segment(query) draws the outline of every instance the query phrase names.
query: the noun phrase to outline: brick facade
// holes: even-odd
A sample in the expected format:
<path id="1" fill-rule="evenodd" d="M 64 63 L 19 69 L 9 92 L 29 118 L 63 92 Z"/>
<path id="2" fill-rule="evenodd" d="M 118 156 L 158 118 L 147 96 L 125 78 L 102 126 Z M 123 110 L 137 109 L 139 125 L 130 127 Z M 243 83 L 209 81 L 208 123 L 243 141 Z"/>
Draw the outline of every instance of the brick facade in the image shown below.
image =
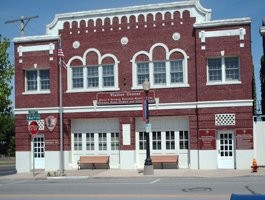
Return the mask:
<path id="1" fill-rule="evenodd" d="M 50 114 L 59 119 L 52 134 L 46 127 L 41 133 L 45 135 L 46 140 L 60 140 L 59 107 L 59 73 L 57 52 L 59 37 L 49 38 L 49 33 L 57 32 L 61 37 L 62 46 L 68 66 L 73 67 L 87 65 L 98 65 L 101 58 L 101 64 L 111 64 L 116 61 L 112 58 L 104 55 L 112 54 L 118 59 L 118 91 L 104 91 L 107 92 L 121 92 L 142 91 L 133 87 L 133 73 L 132 58 L 139 52 L 152 52 L 152 61 L 165 60 L 184 59 L 183 52 L 188 56 L 187 63 L 187 86 L 181 87 L 171 87 L 151 88 L 155 93 L 156 103 L 150 106 L 150 117 L 177 116 L 189 117 L 190 150 L 198 150 L 198 138 L 199 130 L 223 130 L 252 129 L 252 76 L 253 72 L 251 48 L 250 20 L 246 18 L 234 20 L 208 21 L 209 10 L 205 10 L 199 17 L 193 9 L 174 9 L 165 4 L 163 8 L 168 10 L 159 10 L 158 6 L 154 5 L 138 11 L 134 7 L 128 8 L 123 11 L 114 9 L 117 13 L 101 11 L 102 17 L 98 17 L 92 13 L 76 15 L 71 19 L 58 17 L 49 27 L 46 37 L 19 38 L 15 40 L 15 49 L 16 121 L 16 151 L 30 151 L 31 136 L 28 134 L 26 116 L 28 110 L 37 109 L 44 120 Z M 64 112 L 63 116 L 64 144 L 64 151 L 71 151 L 71 120 L 76 119 L 102 119 L 115 118 L 119 119 L 120 139 L 120 150 L 135 150 L 135 134 L 136 130 L 135 119 L 142 117 L 141 105 L 135 105 L 135 109 L 128 111 L 123 109 L 122 105 L 110 105 L 106 108 L 96 105 L 97 94 L 103 91 L 90 91 L 72 92 L 69 85 L 69 71 L 62 69 L 63 83 L 62 87 Z M 232 84 L 207 84 L 207 59 L 223 56 L 235 56 L 240 58 L 240 83 Z M 50 92 L 46 94 L 25 93 L 26 83 L 25 74 L 27 69 L 50 69 Z M 215 121 L 215 114 L 234 113 L 236 122 L 234 125 L 216 126 Z M 131 145 L 123 145 L 122 124 L 131 124 Z M 41 50 L 29 51 L 19 54 L 19 48 L 38 46 L 42 45 L 51 46 L 50 50 Z M 45 151 L 59 151 L 59 143 L 50 145 L 46 144 Z M 142 54 L 136 57 L 137 62 L 150 61 L 146 55 Z M 170 58 L 165 58 L 172 49 L 181 50 L 170 54 Z M 230 35 L 231 30 L 238 30 L 238 34 Z M 193 8 L 196 4 L 191 3 L 189 7 Z M 205 32 L 205 38 L 199 36 Z M 206 36 L 212 32 L 214 36 Z M 175 110 L 171 105 L 176 104 Z M 239 31 L 245 30 L 244 34 Z"/>

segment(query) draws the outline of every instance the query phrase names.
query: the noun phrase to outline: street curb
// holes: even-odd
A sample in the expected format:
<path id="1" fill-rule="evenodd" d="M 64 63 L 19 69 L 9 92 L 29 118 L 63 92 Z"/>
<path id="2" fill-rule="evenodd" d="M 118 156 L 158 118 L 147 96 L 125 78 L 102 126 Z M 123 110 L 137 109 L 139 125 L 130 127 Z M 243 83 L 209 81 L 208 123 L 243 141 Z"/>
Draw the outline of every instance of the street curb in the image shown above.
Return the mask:
<path id="1" fill-rule="evenodd" d="M 48 177 L 45 179 L 50 180 L 78 180 L 87 179 L 90 177 L 88 176 L 59 176 L 55 177 Z"/>

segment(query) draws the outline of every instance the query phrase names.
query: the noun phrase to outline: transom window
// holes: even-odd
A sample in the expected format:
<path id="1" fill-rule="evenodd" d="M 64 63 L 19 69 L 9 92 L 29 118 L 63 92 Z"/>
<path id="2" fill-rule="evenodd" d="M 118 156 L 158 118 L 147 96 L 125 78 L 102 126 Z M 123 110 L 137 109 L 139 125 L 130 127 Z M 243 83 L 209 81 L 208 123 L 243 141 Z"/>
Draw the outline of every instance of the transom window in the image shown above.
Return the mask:
<path id="1" fill-rule="evenodd" d="M 25 87 L 26 92 L 42 92 L 49 91 L 50 89 L 50 73 L 48 69 L 43 69 L 45 70 L 29 70 L 25 72 L 26 76 L 26 89 Z"/>
<path id="2" fill-rule="evenodd" d="M 240 80 L 240 69 L 239 58 L 237 57 L 223 57 L 221 58 L 209 58 L 207 63 L 208 67 L 208 83 L 224 83 L 239 82 Z"/>

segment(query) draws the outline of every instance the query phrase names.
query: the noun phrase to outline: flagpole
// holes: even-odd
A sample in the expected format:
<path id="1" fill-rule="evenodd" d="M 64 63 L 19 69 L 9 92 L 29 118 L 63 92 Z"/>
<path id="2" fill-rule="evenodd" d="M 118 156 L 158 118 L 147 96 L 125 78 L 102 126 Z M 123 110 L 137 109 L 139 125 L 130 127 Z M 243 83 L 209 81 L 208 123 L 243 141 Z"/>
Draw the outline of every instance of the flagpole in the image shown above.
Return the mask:
<path id="1" fill-rule="evenodd" d="M 63 116 L 62 99 L 63 99 L 62 94 L 62 58 L 63 57 L 59 56 L 59 103 L 60 121 L 60 175 L 63 175 L 64 173 L 64 162 L 63 145 L 63 141 L 64 143 L 63 136 Z M 59 37 L 59 43 L 61 49 L 61 40 Z"/>

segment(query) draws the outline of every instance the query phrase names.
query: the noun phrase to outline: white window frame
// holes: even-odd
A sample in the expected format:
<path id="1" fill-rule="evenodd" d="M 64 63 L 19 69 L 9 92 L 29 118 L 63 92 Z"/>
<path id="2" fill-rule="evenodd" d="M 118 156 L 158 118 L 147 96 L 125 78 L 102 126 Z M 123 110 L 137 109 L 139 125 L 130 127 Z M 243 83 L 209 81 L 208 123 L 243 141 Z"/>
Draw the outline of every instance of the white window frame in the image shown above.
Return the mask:
<path id="1" fill-rule="evenodd" d="M 132 65 L 132 79 L 133 81 L 131 90 L 137 90 L 142 89 L 142 84 L 138 84 L 137 64 L 140 63 L 148 62 L 149 64 L 149 79 L 150 85 L 152 89 L 167 88 L 185 87 L 189 87 L 190 86 L 188 82 L 188 60 L 189 58 L 184 50 L 177 48 L 170 51 L 168 49 L 166 45 L 161 43 L 157 43 L 159 44 L 156 44 L 151 47 L 149 52 L 144 51 L 140 51 L 136 53 L 133 57 L 131 61 Z M 183 82 L 181 83 L 171 83 L 171 74 L 170 70 L 171 66 L 170 67 L 170 62 L 176 60 L 181 60 L 179 59 L 171 59 L 170 61 L 170 55 L 176 52 L 181 53 L 183 56 L 183 63 L 182 61 L 183 69 Z M 166 66 L 166 83 L 159 84 L 155 84 L 154 81 L 154 62 L 165 62 Z M 163 60 L 153 60 L 152 56 L 152 52 L 155 47 L 158 47 L 156 46 L 160 46 L 164 48 L 166 52 L 166 58 Z M 144 55 L 150 60 L 146 61 L 136 61 L 136 60 L 139 55 Z"/>
<path id="2" fill-rule="evenodd" d="M 41 89 L 41 82 L 40 75 L 40 71 L 45 71 L 43 70 L 49 71 L 49 73 L 50 73 L 50 70 L 49 68 L 44 68 L 40 69 L 35 69 L 25 70 L 25 86 L 23 94 L 48 94 L 50 93 L 50 89 L 45 89 Z M 28 83 L 27 76 L 27 72 L 29 72 L 30 71 L 36 71 L 37 73 L 37 89 L 35 90 L 28 90 Z M 49 74 L 50 88 L 51 88 L 51 85 L 50 76 L 51 75 Z"/>
<path id="3" fill-rule="evenodd" d="M 235 84 L 241 84 L 240 67 L 241 69 L 240 58 L 237 56 L 231 56 L 229 57 L 225 56 L 221 56 L 223 57 L 208 58 L 207 61 L 207 84 L 205 85 L 218 85 Z M 239 80 L 230 80 L 226 79 L 226 70 L 225 59 L 227 58 L 238 58 L 239 78 Z M 209 80 L 209 71 L 208 60 L 210 59 L 221 59 L 221 80 Z"/>

